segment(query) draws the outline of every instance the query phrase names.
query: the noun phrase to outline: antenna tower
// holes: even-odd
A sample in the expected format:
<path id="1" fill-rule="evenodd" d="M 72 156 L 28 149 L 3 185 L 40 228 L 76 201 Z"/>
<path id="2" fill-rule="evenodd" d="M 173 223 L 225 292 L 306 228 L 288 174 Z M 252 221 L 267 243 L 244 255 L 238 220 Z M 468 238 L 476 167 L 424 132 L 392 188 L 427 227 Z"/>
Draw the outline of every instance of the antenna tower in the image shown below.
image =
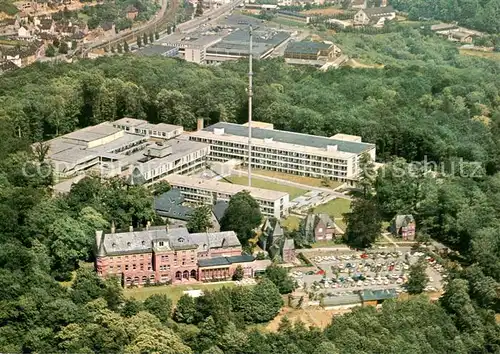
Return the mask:
<path id="1" fill-rule="evenodd" d="M 251 159 L 252 149 L 251 145 L 252 133 L 252 98 L 253 94 L 252 87 L 252 78 L 253 74 L 252 69 L 253 56 L 252 54 L 253 40 L 252 27 L 250 24 L 249 33 L 249 62 L 248 85 L 248 186 L 251 187 Z"/>

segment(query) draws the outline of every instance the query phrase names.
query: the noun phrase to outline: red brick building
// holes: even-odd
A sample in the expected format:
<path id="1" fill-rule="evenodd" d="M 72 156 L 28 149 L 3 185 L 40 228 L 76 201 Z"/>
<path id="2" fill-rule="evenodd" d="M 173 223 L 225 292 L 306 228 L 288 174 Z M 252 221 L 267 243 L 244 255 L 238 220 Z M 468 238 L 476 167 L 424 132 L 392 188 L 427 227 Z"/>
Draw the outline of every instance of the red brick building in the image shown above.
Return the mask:
<path id="1" fill-rule="evenodd" d="M 117 233 L 113 230 L 107 234 L 102 231 L 96 231 L 96 271 L 100 277 L 117 276 L 121 278 L 124 286 L 151 284 L 156 283 L 179 283 L 230 279 L 238 265 L 242 266 L 247 277 L 252 277 L 255 271 L 262 267 L 262 263 L 255 261 L 253 256 L 243 255 L 241 245 L 236 235 L 233 231 L 209 233 L 195 233 L 191 234 L 184 228 L 173 229 L 163 228 L 158 230 L 147 229 L 140 231 L 121 232 Z"/>

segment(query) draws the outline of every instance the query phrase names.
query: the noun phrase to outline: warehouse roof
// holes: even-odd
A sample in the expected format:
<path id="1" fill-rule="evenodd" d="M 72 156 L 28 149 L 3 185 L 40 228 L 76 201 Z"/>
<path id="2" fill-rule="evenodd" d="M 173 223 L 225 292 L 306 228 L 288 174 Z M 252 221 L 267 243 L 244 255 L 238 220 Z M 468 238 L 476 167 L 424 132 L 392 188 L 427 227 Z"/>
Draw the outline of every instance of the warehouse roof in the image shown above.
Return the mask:
<path id="1" fill-rule="evenodd" d="M 327 137 L 310 135 L 306 134 L 270 129 L 252 128 L 252 137 L 259 139 L 273 139 L 273 141 L 325 149 L 329 146 L 333 145 L 337 145 L 338 151 L 358 154 L 374 147 L 374 144 L 348 141 L 328 138 Z M 237 136 L 248 137 L 248 127 L 236 124 L 223 122 L 219 122 L 204 129 L 204 131 L 212 132 L 213 134 L 215 128 L 224 128 L 224 134 L 234 135 Z"/>
<path id="2" fill-rule="evenodd" d="M 395 298 L 398 296 L 396 291 L 394 290 L 396 289 L 386 289 L 382 290 L 364 290 L 361 294 L 363 301 L 368 301 L 383 300 L 388 299 Z"/>

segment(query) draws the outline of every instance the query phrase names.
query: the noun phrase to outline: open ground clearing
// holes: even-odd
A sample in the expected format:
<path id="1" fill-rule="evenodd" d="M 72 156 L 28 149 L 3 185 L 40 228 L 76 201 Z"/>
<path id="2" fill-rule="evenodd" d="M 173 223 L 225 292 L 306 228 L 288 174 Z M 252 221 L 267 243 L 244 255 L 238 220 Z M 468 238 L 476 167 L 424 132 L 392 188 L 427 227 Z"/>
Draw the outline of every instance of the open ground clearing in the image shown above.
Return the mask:
<path id="1" fill-rule="evenodd" d="M 175 305 L 182 295 L 184 291 L 191 290 L 212 290 L 219 289 L 223 287 L 233 287 L 236 285 L 232 282 L 222 282 L 220 283 L 194 284 L 179 285 L 175 285 L 155 286 L 138 288 L 124 289 L 124 293 L 125 297 L 130 298 L 134 298 L 138 300 L 145 300 L 150 296 L 154 294 L 163 294 L 168 296 L 172 301 L 174 305 Z"/>
<path id="2" fill-rule="evenodd" d="M 336 8 L 330 7 L 331 8 L 313 9 L 303 11 L 300 13 L 307 15 L 319 15 L 326 16 L 331 15 L 340 14 L 344 13 L 344 10 Z"/>
<path id="3" fill-rule="evenodd" d="M 459 52 L 463 55 L 473 56 L 482 58 L 491 59 L 496 61 L 500 61 L 500 52 L 494 52 L 482 51 L 472 50 L 460 49 Z"/>
<path id="4" fill-rule="evenodd" d="M 312 187 L 331 188 L 333 189 L 343 184 L 341 182 L 333 181 L 323 181 L 322 179 L 302 176 L 295 175 L 274 171 L 256 169 L 252 169 L 252 174 L 266 176 L 274 178 L 281 179 L 292 182 L 312 186 Z"/>
<path id="5" fill-rule="evenodd" d="M 284 307 L 278 315 L 267 325 L 266 329 L 270 331 L 277 331 L 280 322 L 282 318 L 286 316 L 291 322 L 295 322 L 299 320 L 303 322 L 306 326 L 315 326 L 321 328 L 325 328 L 331 322 L 333 314 L 339 314 L 343 312 L 340 310 L 326 310 L 321 308 L 296 309 L 288 307 Z"/>
<path id="6" fill-rule="evenodd" d="M 344 213 L 347 213 L 350 209 L 351 201 L 346 199 L 336 198 L 324 204 L 318 206 L 314 208 L 314 213 L 326 213 L 332 217 L 337 218 L 342 218 Z M 335 221 L 341 221 L 336 219 Z"/>
<path id="7" fill-rule="evenodd" d="M 265 189 L 284 192 L 288 193 L 290 196 L 290 200 L 291 200 L 306 193 L 307 190 L 292 186 L 280 184 L 260 179 L 256 178 L 252 178 L 252 187 L 260 188 Z M 225 177 L 225 181 L 240 185 L 248 185 L 248 178 L 245 176 L 230 176 L 226 178 Z"/>

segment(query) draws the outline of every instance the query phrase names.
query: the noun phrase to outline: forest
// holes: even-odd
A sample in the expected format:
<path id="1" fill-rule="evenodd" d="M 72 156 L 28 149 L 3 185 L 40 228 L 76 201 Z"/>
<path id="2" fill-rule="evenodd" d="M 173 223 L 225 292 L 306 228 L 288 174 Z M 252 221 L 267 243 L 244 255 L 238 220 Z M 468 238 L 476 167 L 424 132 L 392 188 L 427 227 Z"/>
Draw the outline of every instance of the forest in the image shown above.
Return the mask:
<path id="1" fill-rule="evenodd" d="M 388 220 L 396 213 L 414 213 L 421 237 L 431 237 L 447 245 L 454 252 L 445 295 L 436 304 L 417 296 L 407 301 L 387 301 L 380 312 L 372 308 L 360 308 L 334 319 L 326 329 L 312 328 L 283 319 L 277 332 L 268 332 L 259 327 L 275 317 L 284 303 L 280 293 L 289 292 L 288 279 L 268 274 L 255 286 L 218 290 L 196 300 L 184 296 L 175 304 L 166 296 L 154 295 L 142 302 L 128 298 L 114 279 L 103 281 L 82 264 L 93 260 L 94 229 L 109 227 L 110 219 L 120 228 L 143 225 L 154 217 L 150 199 L 157 191 L 112 180 L 102 185 L 98 179 L 87 178 L 76 184 L 68 195 L 53 199 L 51 192 L 54 180 L 41 148 L 31 151 L 29 145 L 88 125 L 127 116 L 183 125 L 187 129 L 194 129 L 198 117 L 206 118 L 207 124 L 222 120 L 242 123 L 246 118 L 246 61 L 235 62 L 216 67 L 204 67 L 172 59 L 135 57 L 131 55 L 65 64 L 37 64 L 3 76 L 0 88 L 0 288 L 0 352 L 173 353 L 331 354 L 336 353 L 495 353 L 500 351 L 500 330 L 494 319 L 499 310 L 498 285 L 500 278 L 500 221 L 499 129 L 500 125 L 499 63 L 460 55 L 455 48 L 411 29 L 406 33 L 374 36 L 363 42 L 342 34 L 348 50 L 386 63 L 381 69 L 344 69 L 321 72 L 305 67 L 292 67 L 277 59 L 256 62 L 254 79 L 255 119 L 273 123 L 276 128 L 329 136 L 339 132 L 360 135 L 364 141 L 376 143 L 378 160 L 387 164 L 376 172 L 362 177 L 365 194 L 363 203 L 354 203 L 355 220 Z M 433 162 L 431 170 L 418 161 Z"/>
<path id="2" fill-rule="evenodd" d="M 489 33 L 496 34 L 500 32 L 500 4 L 498 0 L 441 0 L 437 1 L 429 0 L 392 0 L 391 3 L 397 10 L 407 12 L 410 20 L 429 19 L 436 19 L 449 22 L 455 21 L 464 26 Z"/>

